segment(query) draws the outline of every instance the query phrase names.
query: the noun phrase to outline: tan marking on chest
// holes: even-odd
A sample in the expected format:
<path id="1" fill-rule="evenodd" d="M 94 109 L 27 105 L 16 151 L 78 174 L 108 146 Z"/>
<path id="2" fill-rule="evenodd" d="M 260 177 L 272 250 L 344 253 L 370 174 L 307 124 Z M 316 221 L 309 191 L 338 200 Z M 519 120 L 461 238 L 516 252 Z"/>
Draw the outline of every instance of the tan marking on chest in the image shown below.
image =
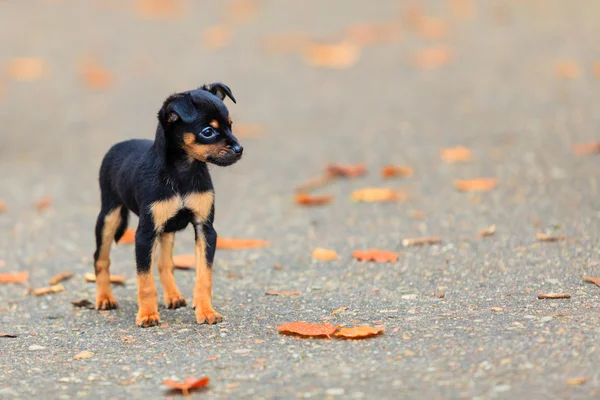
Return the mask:
<path id="1" fill-rule="evenodd" d="M 161 231 L 164 226 L 168 220 L 176 215 L 178 211 L 183 208 L 183 201 L 179 195 L 176 195 L 170 199 L 158 201 L 151 204 L 151 211 L 153 218 L 156 232 Z"/>
<path id="2" fill-rule="evenodd" d="M 186 208 L 193 212 L 195 219 L 199 222 L 204 222 L 208 217 L 211 211 L 214 200 L 214 192 L 210 191 L 199 193 L 193 193 L 187 194 L 184 200 L 185 209 Z"/>

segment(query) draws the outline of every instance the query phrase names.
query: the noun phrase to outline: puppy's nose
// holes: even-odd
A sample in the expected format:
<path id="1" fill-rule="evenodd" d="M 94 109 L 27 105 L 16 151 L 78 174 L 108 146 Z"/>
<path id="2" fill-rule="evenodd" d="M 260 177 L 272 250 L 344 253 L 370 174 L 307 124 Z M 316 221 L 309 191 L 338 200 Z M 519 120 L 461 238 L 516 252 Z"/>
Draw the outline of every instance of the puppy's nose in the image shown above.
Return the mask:
<path id="1" fill-rule="evenodd" d="M 242 155 L 243 151 L 243 147 L 240 145 L 236 143 L 231 148 L 233 152 L 237 155 Z"/>

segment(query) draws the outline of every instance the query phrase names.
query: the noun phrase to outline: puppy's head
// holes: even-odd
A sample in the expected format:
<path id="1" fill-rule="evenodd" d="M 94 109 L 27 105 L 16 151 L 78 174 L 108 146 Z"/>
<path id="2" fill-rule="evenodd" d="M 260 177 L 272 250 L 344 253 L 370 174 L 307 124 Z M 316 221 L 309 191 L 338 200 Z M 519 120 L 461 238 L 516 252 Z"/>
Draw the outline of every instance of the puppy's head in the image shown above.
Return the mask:
<path id="1" fill-rule="evenodd" d="M 228 96 L 235 104 L 235 100 L 228 86 L 220 83 L 214 83 L 210 85 L 205 85 L 197 89 L 176 94 L 167 98 L 159 112 L 158 118 L 163 128 L 168 151 L 181 152 L 191 161 L 196 160 L 215 164 L 221 166 L 227 166 L 233 164 L 241 158 L 243 149 L 231 131 L 232 123 L 228 110 L 223 101 Z"/>

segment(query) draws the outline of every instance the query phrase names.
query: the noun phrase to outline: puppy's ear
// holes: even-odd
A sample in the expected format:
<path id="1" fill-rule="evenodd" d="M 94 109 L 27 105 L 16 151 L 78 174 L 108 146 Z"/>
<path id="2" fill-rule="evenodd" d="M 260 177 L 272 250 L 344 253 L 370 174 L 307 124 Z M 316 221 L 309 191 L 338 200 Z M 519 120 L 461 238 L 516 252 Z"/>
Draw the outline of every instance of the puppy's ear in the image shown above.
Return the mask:
<path id="1" fill-rule="evenodd" d="M 202 89 L 206 90 L 210 92 L 218 97 L 223 100 L 228 97 L 235 103 L 237 103 L 230 89 L 227 85 L 220 83 L 211 83 L 213 84 L 203 86 Z"/>
<path id="2" fill-rule="evenodd" d="M 192 123 L 197 117 L 197 111 L 189 94 L 183 93 L 185 94 L 176 94 L 169 97 L 164 103 L 159 114 L 162 120 L 168 123 L 174 123 L 180 120 L 186 123 Z"/>

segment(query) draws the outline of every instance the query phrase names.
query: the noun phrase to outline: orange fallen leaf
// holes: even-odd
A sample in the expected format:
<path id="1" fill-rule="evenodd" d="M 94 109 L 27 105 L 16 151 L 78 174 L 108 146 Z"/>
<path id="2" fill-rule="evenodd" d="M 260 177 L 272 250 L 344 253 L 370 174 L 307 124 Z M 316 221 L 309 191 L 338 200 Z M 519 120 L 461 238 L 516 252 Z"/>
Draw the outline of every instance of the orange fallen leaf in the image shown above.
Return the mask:
<path id="1" fill-rule="evenodd" d="M 569 386 L 577 386 L 585 384 L 587 382 L 587 378 L 585 377 L 571 377 L 573 378 L 569 378 L 566 380 L 566 384 Z"/>
<path id="2" fill-rule="evenodd" d="M 496 188 L 498 184 L 498 178 L 475 178 L 477 179 L 463 180 L 456 180 L 454 183 L 455 188 L 460 191 L 490 191 Z"/>
<path id="3" fill-rule="evenodd" d="M 406 194 L 394 191 L 393 189 L 387 188 L 365 188 L 357 190 L 352 193 L 352 198 L 354 201 L 367 202 L 397 202 L 406 200 Z"/>
<path id="4" fill-rule="evenodd" d="M 555 242 L 562 241 L 566 239 L 566 235 L 558 235 L 560 236 L 551 235 L 544 233 L 537 233 L 535 238 L 539 241 L 546 242 Z"/>
<path id="5" fill-rule="evenodd" d="M 215 25 L 205 29 L 202 36 L 203 44 L 206 49 L 213 50 L 220 49 L 225 47 L 229 45 L 233 39 L 234 35 L 234 31 L 229 27 L 225 25 Z"/>
<path id="6" fill-rule="evenodd" d="M 65 272 L 58 274 L 49 280 L 49 284 L 51 285 L 55 285 L 60 282 L 71 278 L 73 276 L 73 272 Z"/>
<path id="7" fill-rule="evenodd" d="M 360 56 L 360 47 L 349 41 L 345 41 L 335 44 L 331 44 L 311 43 L 307 46 L 303 48 L 304 58 L 306 63 L 314 67 L 341 69 L 349 68 L 357 62 Z"/>
<path id="8" fill-rule="evenodd" d="M 501 307 L 492 307 L 491 306 L 490 311 L 497 312 L 501 312 L 505 309 Z"/>
<path id="9" fill-rule="evenodd" d="M 257 124 L 243 124 L 235 123 L 232 128 L 235 136 L 239 138 L 251 138 L 262 137 L 265 133 L 265 129 L 263 125 Z"/>
<path id="10" fill-rule="evenodd" d="M 235 0 L 232 2 L 230 2 L 226 8 L 226 12 L 225 19 L 230 22 L 237 25 L 244 24 L 249 22 L 256 18 L 258 11 L 258 0 Z"/>
<path id="11" fill-rule="evenodd" d="M 414 61 L 417 66 L 423 69 L 435 69 L 440 67 L 450 62 L 452 58 L 452 53 L 451 49 L 445 46 L 438 46 L 436 47 L 432 47 L 426 48 L 417 52 L 414 57 Z"/>
<path id="12" fill-rule="evenodd" d="M 598 286 L 600 286 L 600 278 L 593 277 L 589 276 L 583 276 L 583 280 L 586 282 L 592 283 Z"/>
<path id="13" fill-rule="evenodd" d="M 395 21 L 377 24 L 369 23 L 365 23 L 351 26 L 347 29 L 346 34 L 347 39 L 358 46 L 363 46 L 372 45 L 380 43 L 389 43 L 398 41 L 402 36 L 402 30 L 400 25 Z"/>
<path id="14" fill-rule="evenodd" d="M 185 396 L 190 396 L 189 390 L 197 389 L 199 388 L 203 388 L 207 386 L 209 382 L 209 377 L 196 378 L 196 377 L 189 376 L 182 382 L 178 382 L 171 380 L 164 380 L 163 385 L 177 390 L 181 390 Z"/>
<path id="15" fill-rule="evenodd" d="M 446 24 L 439 19 L 426 16 L 422 16 L 419 20 L 417 27 L 418 33 L 423 37 L 429 39 L 439 39 L 445 36 L 447 31 Z"/>
<path id="16" fill-rule="evenodd" d="M 265 51 L 272 53 L 282 54 L 286 54 L 298 52 L 302 52 L 310 43 L 310 39 L 303 33 L 290 33 L 286 34 L 267 37 L 264 40 L 262 45 Z"/>
<path id="17" fill-rule="evenodd" d="M 310 179 L 300 185 L 296 187 L 296 191 L 300 193 L 305 193 L 312 190 L 322 187 L 335 180 L 337 178 L 329 174 L 324 175 Z"/>
<path id="18" fill-rule="evenodd" d="M 401 177 L 404 178 L 412 177 L 414 172 L 412 167 L 408 166 L 385 165 L 387 166 L 382 167 L 381 174 L 383 178 Z"/>
<path id="19" fill-rule="evenodd" d="M 350 178 L 354 178 L 365 175 L 367 171 L 365 164 L 353 164 L 355 165 L 347 164 L 330 164 L 326 166 L 326 172 L 330 175 L 336 177 Z"/>
<path id="20" fill-rule="evenodd" d="M 182 18 L 186 12 L 185 2 L 182 0 L 136 0 L 135 7 L 136 12 L 141 18 L 148 19 L 157 19 L 174 20 Z"/>
<path id="21" fill-rule="evenodd" d="M 337 259 L 338 255 L 336 251 L 322 248 L 315 248 L 315 249 L 312 254 L 312 258 L 318 260 L 328 261 Z"/>
<path id="22" fill-rule="evenodd" d="M 16 58 L 9 61 L 8 68 L 8 73 L 14 80 L 21 81 L 31 81 L 39 79 L 42 77 L 45 71 L 45 61 L 40 58 Z"/>
<path id="23" fill-rule="evenodd" d="M 297 322 L 292 322 L 283 324 L 278 327 L 279 333 L 284 334 L 294 334 L 307 337 L 316 337 L 325 336 L 329 337 L 337 330 L 339 326 L 335 326 L 331 324 L 313 324 L 300 321 L 295 321 Z"/>
<path id="24" fill-rule="evenodd" d="M 52 202 L 52 198 L 50 196 L 46 196 L 42 198 L 41 198 L 35 206 L 38 211 L 42 211 L 45 210 L 51 206 Z"/>
<path id="25" fill-rule="evenodd" d="M 133 244 L 135 243 L 135 239 L 136 229 L 131 228 L 127 228 L 129 229 L 126 229 L 123 235 L 120 239 L 118 243 L 121 244 Z"/>
<path id="26" fill-rule="evenodd" d="M 467 162 L 471 160 L 472 153 L 470 149 L 463 146 L 456 146 L 456 147 L 441 149 L 440 156 L 443 161 L 449 163 L 463 162 Z"/>
<path id="27" fill-rule="evenodd" d="M 353 251 L 353 257 L 360 261 L 386 262 L 396 262 L 398 258 L 398 254 L 393 252 L 382 250 L 374 249 L 370 249 L 366 251 L 357 250 Z"/>
<path id="28" fill-rule="evenodd" d="M 588 143 L 582 143 L 574 144 L 572 148 L 572 150 L 574 154 L 579 156 L 583 156 L 600 153 L 600 142 L 592 142 Z"/>
<path id="29" fill-rule="evenodd" d="M 195 254 L 179 254 L 181 255 L 177 255 L 173 256 L 173 259 L 174 267 L 178 269 L 186 269 L 195 268 L 196 264 L 196 259 Z"/>
<path id="30" fill-rule="evenodd" d="M 7 206 L 5 202 L 1 200 L 0 201 L 0 213 L 5 212 L 7 210 Z"/>
<path id="31" fill-rule="evenodd" d="M 422 237 L 418 238 L 412 238 L 404 239 L 402 242 L 403 246 L 407 247 L 412 246 L 419 246 L 437 244 L 441 242 L 441 238 L 437 237 Z"/>
<path id="32" fill-rule="evenodd" d="M 84 84 L 88 89 L 98 91 L 107 89 L 112 85 L 113 81 L 111 72 L 106 69 L 99 64 L 98 61 L 92 59 L 88 59 L 81 64 L 80 71 L 81 78 Z"/>
<path id="33" fill-rule="evenodd" d="M 334 336 L 347 339 L 358 339 L 370 337 L 378 335 L 384 332 L 384 328 L 378 328 L 367 326 L 357 326 L 359 327 L 347 328 L 341 328 Z"/>
<path id="34" fill-rule="evenodd" d="M 27 282 L 29 274 L 28 271 L 21 271 L 23 272 L 19 272 L 13 273 L 14 272 L 2 273 L 0 275 L 0 283 L 4 284 L 9 283 L 23 283 Z"/>
<path id="35" fill-rule="evenodd" d="M 580 67 L 576 62 L 572 61 L 561 61 L 556 63 L 555 70 L 557 76 L 561 78 L 568 79 L 574 79 L 578 78 L 581 74 Z"/>
<path id="36" fill-rule="evenodd" d="M 39 296 L 56 293 L 64 291 L 64 287 L 61 285 L 52 285 L 54 286 L 40 288 L 32 290 L 31 293 L 32 295 Z"/>
<path id="37" fill-rule="evenodd" d="M 536 297 L 539 299 L 570 299 L 571 295 L 567 293 L 543 293 L 545 294 L 540 294 Z"/>
<path id="38" fill-rule="evenodd" d="M 266 295 L 279 296 L 292 296 L 299 295 L 302 293 L 299 291 L 266 291 L 265 293 Z"/>
<path id="39" fill-rule="evenodd" d="M 120 339 L 122 341 L 128 343 L 132 343 L 136 342 L 136 338 L 132 337 L 121 336 Z"/>
<path id="40" fill-rule="evenodd" d="M 270 242 L 262 240 L 250 239 L 220 238 L 217 239 L 217 249 L 246 249 L 262 247 L 269 246 Z"/>
<path id="41" fill-rule="evenodd" d="M 126 280 L 125 276 L 117 275 L 110 275 L 109 279 L 111 283 L 116 284 L 125 284 Z M 84 276 L 84 280 L 87 282 L 96 282 L 96 277 L 94 273 L 86 273 Z"/>
<path id="42" fill-rule="evenodd" d="M 331 195 L 312 196 L 305 193 L 298 193 L 295 197 L 295 203 L 298 204 L 308 206 L 316 206 L 329 204 L 333 200 L 333 196 Z"/>
<path id="43" fill-rule="evenodd" d="M 477 235 L 481 237 L 486 237 L 491 236 L 495 233 L 496 229 L 496 225 L 492 225 L 486 229 L 479 231 Z"/>

